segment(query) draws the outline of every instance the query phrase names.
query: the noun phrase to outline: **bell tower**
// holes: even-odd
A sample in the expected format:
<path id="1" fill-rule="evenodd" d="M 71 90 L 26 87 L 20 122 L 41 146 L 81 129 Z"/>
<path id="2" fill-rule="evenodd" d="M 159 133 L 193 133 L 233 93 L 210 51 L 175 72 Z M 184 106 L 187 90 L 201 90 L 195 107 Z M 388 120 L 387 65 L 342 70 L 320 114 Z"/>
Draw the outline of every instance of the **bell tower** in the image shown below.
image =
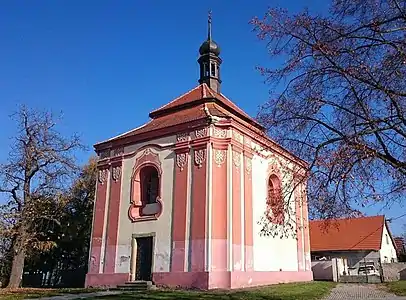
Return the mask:
<path id="1" fill-rule="evenodd" d="M 198 60 L 200 67 L 200 75 L 199 82 L 200 84 L 205 83 L 212 89 L 216 92 L 220 93 L 221 82 L 220 75 L 220 66 L 222 62 L 221 58 L 219 56 L 220 52 L 220 48 L 217 43 L 212 40 L 212 21 L 211 12 L 209 12 L 208 17 L 208 33 L 207 40 L 203 42 L 199 49 L 200 56 Z"/>

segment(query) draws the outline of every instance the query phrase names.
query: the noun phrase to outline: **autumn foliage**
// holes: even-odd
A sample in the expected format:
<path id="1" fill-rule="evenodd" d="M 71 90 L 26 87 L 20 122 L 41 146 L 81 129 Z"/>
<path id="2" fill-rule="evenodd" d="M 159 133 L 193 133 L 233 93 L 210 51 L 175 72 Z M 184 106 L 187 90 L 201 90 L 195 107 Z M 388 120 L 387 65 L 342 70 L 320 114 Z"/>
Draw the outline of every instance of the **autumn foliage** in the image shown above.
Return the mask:
<path id="1" fill-rule="evenodd" d="M 259 39 L 263 40 L 271 57 L 283 62 L 280 66 L 271 67 L 263 66 L 258 68 L 272 89 L 272 96 L 261 109 L 258 118 L 276 140 L 309 163 L 308 199 L 313 217 L 336 217 L 360 214 L 357 208 L 377 202 L 389 204 L 393 201 L 400 201 L 405 194 L 406 186 L 406 117 L 406 6 L 404 1 L 392 0 L 333 0 L 329 12 L 322 14 L 311 13 L 306 10 L 294 15 L 285 10 L 274 8 L 269 9 L 263 18 L 254 18 L 251 22 Z"/>

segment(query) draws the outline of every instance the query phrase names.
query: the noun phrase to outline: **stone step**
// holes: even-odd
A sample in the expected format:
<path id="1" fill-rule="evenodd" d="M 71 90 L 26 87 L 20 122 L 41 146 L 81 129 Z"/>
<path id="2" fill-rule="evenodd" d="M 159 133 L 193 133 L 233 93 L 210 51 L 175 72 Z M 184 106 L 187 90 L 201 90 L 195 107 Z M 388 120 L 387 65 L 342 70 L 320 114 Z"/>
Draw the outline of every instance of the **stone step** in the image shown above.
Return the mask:
<path id="1" fill-rule="evenodd" d="M 151 281 L 135 281 L 133 282 L 126 282 L 126 283 L 122 285 L 118 285 L 117 288 L 118 290 L 122 290 L 141 291 L 145 290 L 152 289 L 155 287 Z"/>

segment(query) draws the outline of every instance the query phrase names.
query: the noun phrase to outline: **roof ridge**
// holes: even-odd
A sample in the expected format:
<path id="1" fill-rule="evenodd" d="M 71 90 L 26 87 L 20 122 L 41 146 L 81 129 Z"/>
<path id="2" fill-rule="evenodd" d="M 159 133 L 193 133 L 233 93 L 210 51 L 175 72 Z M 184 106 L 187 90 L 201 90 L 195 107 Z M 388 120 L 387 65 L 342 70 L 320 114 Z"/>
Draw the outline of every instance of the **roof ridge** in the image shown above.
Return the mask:
<path id="1" fill-rule="evenodd" d="M 202 86 L 202 98 L 207 98 L 207 91 L 208 87 L 207 84 L 203 83 Z"/>
<path id="2" fill-rule="evenodd" d="M 151 113 L 154 113 L 160 110 L 173 103 L 179 99 L 194 91 L 199 88 L 202 87 L 203 84 L 200 84 L 198 85 L 194 88 L 184 93 L 171 101 L 152 111 Z"/>
<path id="3" fill-rule="evenodd" d="M 209 93 L 212 98 L 215 98 L 215 94 L 213 94 L 214 91 L 205 83 L 202 84 L 207 88 L 207 89 Z"/>

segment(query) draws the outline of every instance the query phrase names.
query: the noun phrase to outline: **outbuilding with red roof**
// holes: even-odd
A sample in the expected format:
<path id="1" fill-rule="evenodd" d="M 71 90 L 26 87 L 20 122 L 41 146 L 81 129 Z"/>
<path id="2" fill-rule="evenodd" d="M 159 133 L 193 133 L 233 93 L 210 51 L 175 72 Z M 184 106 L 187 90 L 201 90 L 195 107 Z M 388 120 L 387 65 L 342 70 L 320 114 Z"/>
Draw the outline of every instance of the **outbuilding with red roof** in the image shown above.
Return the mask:
<path id="1" fill-rule="evenodd" d="M 331 220 L 314 220 L 309 222 L 310 232 L 311 256 L 313 261 L 327 259 L 338 258 L 343 259 L 347 272 L 355 271 L 363 264 L 373 263 L 376 265 L 383 263 L 397 262 L 396 245 L 389 228 L 388 223 L 384 215 L 376 216 Z"/>

